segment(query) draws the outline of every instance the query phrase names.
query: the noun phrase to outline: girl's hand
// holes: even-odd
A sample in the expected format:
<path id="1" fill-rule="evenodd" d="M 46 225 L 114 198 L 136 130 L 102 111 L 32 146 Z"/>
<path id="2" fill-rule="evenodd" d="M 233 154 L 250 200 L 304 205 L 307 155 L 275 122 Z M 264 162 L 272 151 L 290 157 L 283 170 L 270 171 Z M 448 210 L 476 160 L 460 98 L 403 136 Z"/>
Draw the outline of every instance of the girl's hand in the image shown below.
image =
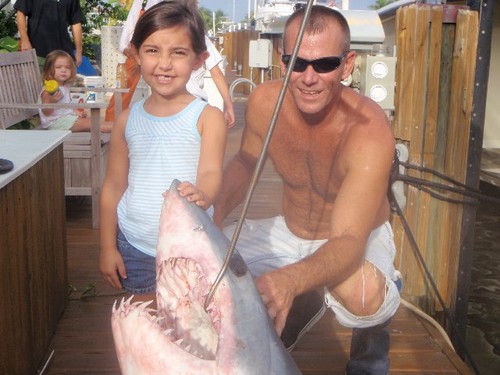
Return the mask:
<path id="1" fill-rule="evenodd" d="M 58 91 L 53 94 L 52 95 L 45 91 L 46 96 L 45 94 L 44 97 L 47 99 L 46 103 L 55 103 L 59 102 L 62 98 L 63 96 L 61 91 Z"/>
<path id="2" fill-rule="evenodd" d="M 109 249 L 106 251 L 101 251 L 100 258 L 100 270 L 103 277 L 112 287 L 118 289 L 123 289 L 120 281 L 119 276 L 124 279 L 127 278 L 125 266 L 121 255 L 117 249 Z"/>
<path id="3" fill-rule="evenodd" d="M 195 186 L 189 182 L 185 181 L 179 184 L 178 189 L 181 196 L 185 197 L 188 201 L 193 202 L 197 205 L 205 209 L 207 208 L 206 205 L 207 203 L 205 194 Z"/>

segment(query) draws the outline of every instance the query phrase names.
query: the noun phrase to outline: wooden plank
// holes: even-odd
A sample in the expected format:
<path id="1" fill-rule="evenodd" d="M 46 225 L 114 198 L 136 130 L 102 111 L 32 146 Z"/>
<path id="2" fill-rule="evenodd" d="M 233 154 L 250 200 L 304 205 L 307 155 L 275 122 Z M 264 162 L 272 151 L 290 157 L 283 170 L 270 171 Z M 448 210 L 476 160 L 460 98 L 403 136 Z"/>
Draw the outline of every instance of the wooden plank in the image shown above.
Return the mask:
<path id="1" fill-rule="evenodd" d="M 69 282 L 79 290 L 72 295 L 72 300 L 58 326 L 57 331 L 52 343 L 55 353 L 45 375 L 76 374 L 115 374 L 119 372 L 111 336 L 110 319 L 111 305 L 116 298 L 116 290 L 112 289 L 103 281 L 99 272 L 99 231 L 90 229 L 91 207 L 88 198 L 84 199 L 67 198 L 68 203 L 67 218 L 68 262 Z M 389 326 L 392 342 L 390 356 L 392 364 L 391 375 L 406 375 L 457 374 L 461 373 L 451 364 L 450 355 L 458 358 L 453 352 L 445 353 L 434 336 L 422 325 L 422 319 L 402 305 Z M 322 319 L 301 340 L 292 354 L 301 365 L 301 369 L 304 375 L 327 374 L 343 374 L 350 342 L 350 329 L 340 326 L 328 310 Z M 279 213 L 281 209 L 281 194 L 280 181 L 271 165 L 266 164 L 250 208 L 249 217 L 268 217 Z M 226 161 L 235 154 L 240 142 L 243 125 L 244 102 L 235 102 L 237 125 L 229 131 Z M 77 298 L 89 283 L 95 283 L 99 297 L 95 297 L 83 299 Z M 237 209 L 228 221 L 239 218 Z"/>
<path id="2" fill-rule="evenodd" d="M 412 57 L 410 54 L 413 35 L 411 31 L 414 27 L 413 22 L 415 20 L 416 6 L 398 8 L 396 15 L 397 57 L 396 83 L 397 81 L 395 96 L 394 133 L 396 140 L 408 145 L 409 138 L 409 122 L 404 115 L 411 110 L 412 101 L 411 98 L 413 79 L 413 73 L 408 63 Z M 406 237 L 405 232 L 400 220 L 392 214 L 391 219 L 397 251 L 395 264 L 396 268 L 401 270 L 404 275 L 404 271 L 407 267 L 407 259 L 412 256 L 412 250 Z M 404 284 L 408 286 L 408 281 L 403 275 Z M 408 95 L 402 95 L 407 90 Z"/>
<path id="3" fill-rule="evenodd" d="M 426 6 L 413 5 L 408 7 L 400 8 L 405 23 L 398 25 L 398 34 L 404 34 L 406 38 L 397 40 L 403 45 L 397 46 L 397 50 L 402 49 L 404 54 L 401 58 L 406 61 L 401 68 L 402 72 L 398 76 L 402 78 L 402 83 L 398 85 L 400 98 L 395 118 L 399 121 L 401 134 L 408 140 L 409 162 L 414 165 L 422 165 L 422 154 L 424 145 L 427 80 L 428 76 L 427 71 L 429 51 L 429 33 L 430 7 Z M 404 263 L 397 265 L 404 276 L 404 285 L 403 294 L 409 298 L 418 298 L 426 293 L 422 272 L 414 272 L 422 268 L 413 254 L 413 250 L 406 237 L 398 237 L 403 240 L 397 247 L 402 255 L 398 259 L 404 259 Z M 407 205 L 404 212 L 407 221 L 418 244 L 422 248 L 421 244 L 426 238 L 425 218 L 421 215 L 426 212 L 426 208 L 420 200 L 421 195 L 418 189 L 413 186 L 407 186 Z M 413 170 L 409 170 L 408 174 L 415 177 L 422 177 L 422 174 Z M 405 124 L 402 130 L 401 123 Z"/>

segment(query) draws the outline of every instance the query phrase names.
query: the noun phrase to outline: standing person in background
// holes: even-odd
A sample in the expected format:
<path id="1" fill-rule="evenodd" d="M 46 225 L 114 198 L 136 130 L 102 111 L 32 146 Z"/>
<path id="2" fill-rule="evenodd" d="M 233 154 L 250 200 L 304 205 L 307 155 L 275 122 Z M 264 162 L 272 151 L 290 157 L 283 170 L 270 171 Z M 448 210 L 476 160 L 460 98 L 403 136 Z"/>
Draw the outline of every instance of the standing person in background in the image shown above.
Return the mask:
<path id="1" fill-rule="evenodd" d="M 224 114 L 228 127 L 234 126 L 235 118 L 233 105 L 225 78 L 218 65 L 223 59 L 209 38 L 205 36 L 205 41 L 209 55 L 203 66 L 193 72 L 187 86 L 188 92 L 208 102 L 208 97 L 203 88 L 204 75 L 206 70 L 209 70 L 213 80 L 224 102 Z M 140 78 L 140 75 L 135 60 L 131 54 L 130 43 L 135 26 L 139 18 L 143 12 L 163 0 L 134 0 L 130 10 L 122 32 L 119 49 L 127 58 L 125 64 L 127 72 L 127 86 L 130 90 L 128 93 L 122 96 L 124 109 L 128 108 Z M 113 96 L 106 111 L 106 120 L 112 121 L 114 117 L 114 98 Z M 198 10 L 198 0 L 174 0 L 184 4 L 196 11 Z"/>
<path id="2" fill-rule="evenodd" d="M 76 66 L 80 66 L 82 59 L 83 38 L 82 23 L 84 19 L 79 0 L 17 0 L 14 6 L 17 12 L 16 19 L 21 43 L 20 47 L 22 51 L 34 48 L 38 56 L 45 58 L 47 54 L 54 50 L 62 50 L 66 52 L 75 59 Z M 73 43 L 68 32 L 68 27 L 71 27 Z"/>
<path id="3" fill-rule="evenodd" d="M 203 30 L 203 21 L 199 13 L 178 2 L 165 2 L 153 6 L 141 16 L 136 26 L 131 42 L 142 76 L 151 89 L 151 95 L 120 114 L 113 127 L 110 146 L 108 167 L 101 195 L 101 240 L 100 269 L 105 280 L 118 289 L 122 288 L 144 300 L 154 299 L 156 283 L 156 270 L 155 259 L 163 195 L 175 178 L 183 181 L 179 186 L 180 194 L 209 212 L 213 212 L 212 204 L 222 184 L 222 172 L 227 132 L 224 116 L 220 110 L 188 92 L 186 86 L 192 71 L 202 66 L 207 54 Z"/>

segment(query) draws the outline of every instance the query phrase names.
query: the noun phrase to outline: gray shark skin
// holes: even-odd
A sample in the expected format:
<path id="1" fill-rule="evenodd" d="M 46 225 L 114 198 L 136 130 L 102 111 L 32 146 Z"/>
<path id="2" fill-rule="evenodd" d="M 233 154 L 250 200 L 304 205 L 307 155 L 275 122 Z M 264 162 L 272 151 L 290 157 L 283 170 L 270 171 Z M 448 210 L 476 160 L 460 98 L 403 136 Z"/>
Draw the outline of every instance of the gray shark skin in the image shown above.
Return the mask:
<path id="1" fill-rule="evenodd" d="M 204 308 L 206 297 L 224 262 L 230 242 L 201 208 L 181 197 L 177 189 L 179 181 L 175 180 L 166 194 L 162 209 L 157 250 L 157 310 L 149 309 L 149 304 L 122 300 L 118 306 L 113 307 L 112 326 L 116 349 L 122 373 L 126 375 L 151 375 L 155 374 L 184 375 L 289 375 L 300 374 L 300 371 L 280 340 L 267 313 L 260 296 L 241 256 L 235 251 L 228 268 L 206 310 Z"/>

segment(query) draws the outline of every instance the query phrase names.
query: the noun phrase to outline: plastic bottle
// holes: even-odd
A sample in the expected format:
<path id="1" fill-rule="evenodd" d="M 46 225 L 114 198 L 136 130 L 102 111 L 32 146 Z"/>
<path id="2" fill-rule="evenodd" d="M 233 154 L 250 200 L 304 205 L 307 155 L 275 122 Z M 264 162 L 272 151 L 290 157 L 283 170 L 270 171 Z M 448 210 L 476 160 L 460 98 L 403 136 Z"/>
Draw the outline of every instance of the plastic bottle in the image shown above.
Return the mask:
<path id="1" fill-rule="evenodd" d="M 124 61 L 120 61 L 117 65 L 116 72 L 116 87 L 119 88 L 126 88 L 127 86 L 127 74 L 125 65 Z"/>

